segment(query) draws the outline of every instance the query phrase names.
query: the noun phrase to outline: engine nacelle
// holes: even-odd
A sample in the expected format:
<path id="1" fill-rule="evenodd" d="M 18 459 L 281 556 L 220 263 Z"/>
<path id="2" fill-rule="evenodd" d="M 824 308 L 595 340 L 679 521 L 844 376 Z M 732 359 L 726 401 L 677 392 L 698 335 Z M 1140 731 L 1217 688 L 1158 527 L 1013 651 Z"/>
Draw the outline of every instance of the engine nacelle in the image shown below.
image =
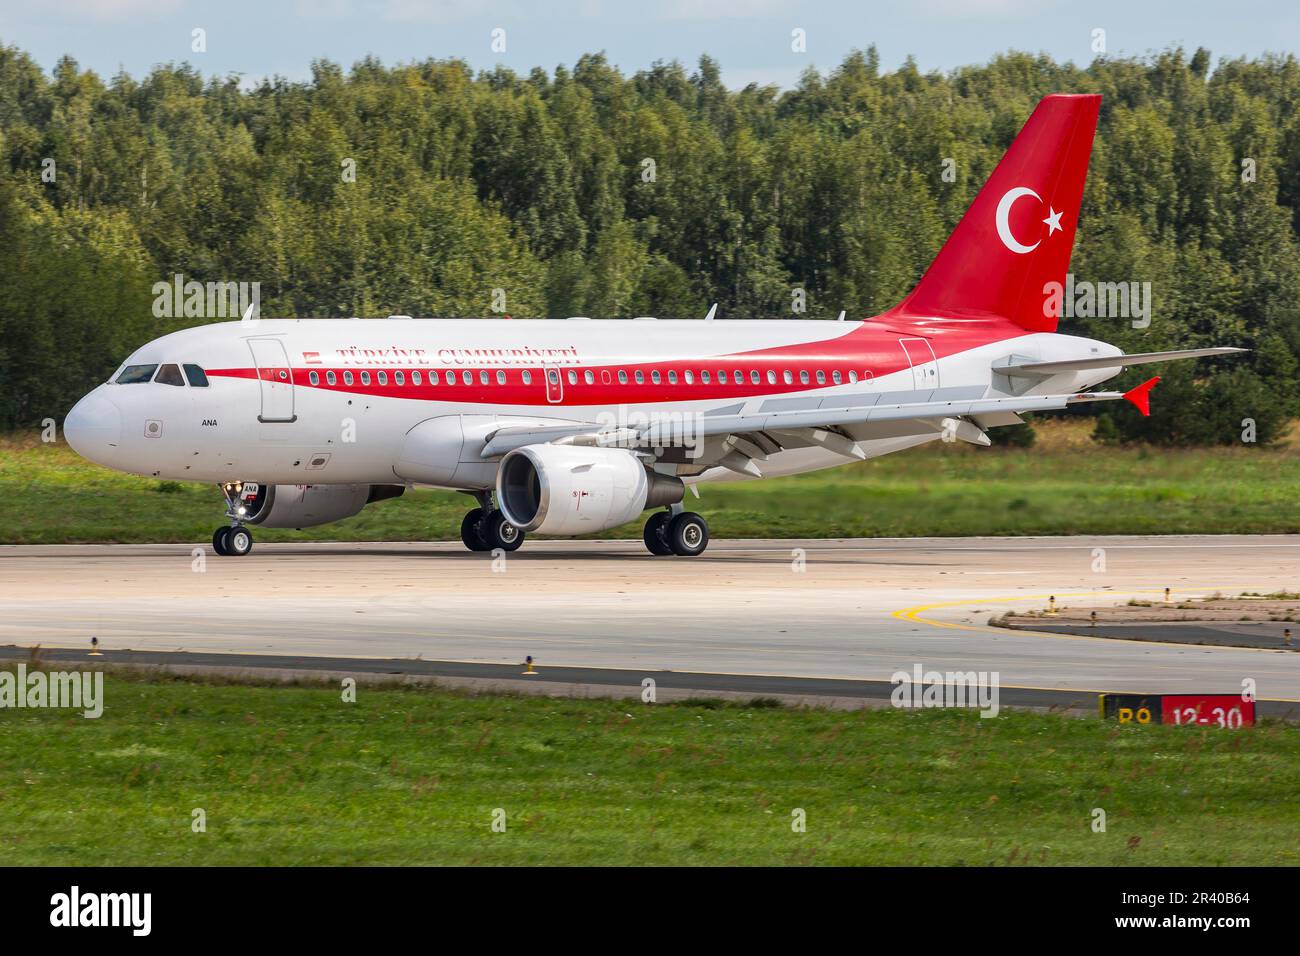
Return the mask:
<path id="1" fill-rule="evenodd" d="M 538 444 L 515 449 L 503 457 L 497 474 L 497 503 L 508 521 L 524 531 L 550 535 L 576 535 L 606 530 L 634 520 L 643 510 L 680 502 L 685 492 L 681 479 L 649 471 L 638 457 L 627 450 L 568 445 Z"/>
<path id="2" fill-rule="evenodd" d="M 240 502 L 247 511 L 243 521 L 269 528 L 302 528 L 326 524 L 356 515 L 367 503 L 400 496 L 406 489 L 399 485 L 341 484 L 321 484 L 317 485 L 259 485 L 255 495 Z"/>

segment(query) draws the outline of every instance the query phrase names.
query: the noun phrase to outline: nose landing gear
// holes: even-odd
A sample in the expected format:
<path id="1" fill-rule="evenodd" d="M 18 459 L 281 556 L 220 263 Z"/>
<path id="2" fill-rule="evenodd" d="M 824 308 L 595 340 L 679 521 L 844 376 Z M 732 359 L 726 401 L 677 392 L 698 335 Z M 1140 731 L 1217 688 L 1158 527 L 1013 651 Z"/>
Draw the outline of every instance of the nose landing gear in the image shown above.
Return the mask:
<path id="1" fill-rule="evenodd" d="M 241 525 L 219 528 L 214 532 L 213 541 L 213 549 L 219 556 L 243 556 L 251 552 L 253 545 L 253 540 L 247 528 Z"/>
<path id="2" fill-rule="evenodd" d="M 251 552 L 253 545 L 251 533 L 240 521 L 245 506 L 240 503 L 246 489 L 251 489 L 255 496 L 257 485 L 246 485 L 242 482 L 224 483 L 221 487 L 227 503 L 227 516 L 231 522 L 229 526 L 218 528 L 214 533 L 212 540 L 213 549 L 218 556 L 244 556 Z"/>

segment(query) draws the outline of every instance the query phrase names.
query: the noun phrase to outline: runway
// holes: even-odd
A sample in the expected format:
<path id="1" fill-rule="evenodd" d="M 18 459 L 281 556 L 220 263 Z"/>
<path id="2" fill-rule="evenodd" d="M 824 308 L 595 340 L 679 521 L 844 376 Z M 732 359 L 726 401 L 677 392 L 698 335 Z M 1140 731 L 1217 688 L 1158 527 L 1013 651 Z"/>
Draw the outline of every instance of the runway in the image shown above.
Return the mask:
<path id="1" fill-rule="evenodd" d="M 219 558 L 197 545 L 0 546 L 0 644 L 86 649 L 93 634 L 107 651 L 123 650 L 516 664 L 531 654 L 541 667 L 883 681 L 899 670 L 998 672 L 1002 687 L 1032 690 L 1237 693 L 1252 678 L 1262 699 L 1300 702 L 1300 653 L 1131 641 L 989 628 L 988 618 L 1012 608 L 1045 607 L 1050 594 L 1061 603 L 1101 604 L 1160 595 L 1167 586 L 1178 596 L 1297 590 L 1300 536 L 1136 537 L 715 541 L 701 559 L 651 558 L 638 542 L 530 542 L 503 561 L 447 543 L 264 545 L 245 558 Z"/>

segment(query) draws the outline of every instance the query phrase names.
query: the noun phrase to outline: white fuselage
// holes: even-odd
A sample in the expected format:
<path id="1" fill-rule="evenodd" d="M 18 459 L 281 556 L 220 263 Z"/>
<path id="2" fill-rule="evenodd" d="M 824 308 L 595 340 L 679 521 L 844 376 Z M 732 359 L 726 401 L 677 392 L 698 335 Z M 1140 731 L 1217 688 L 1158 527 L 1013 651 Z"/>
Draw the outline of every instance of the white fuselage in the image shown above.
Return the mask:
<path id="1" fill-rule="evenodd" d="M 160 478 L 214 482 L 242 480 L 287 484 L 378 483 L 424 484 L 478 490 L 492 487 L 497 462 L 480 458 L 482 436 L 504 424 L 615 423 L 631 415 L 695 415 L 842 404 L 845 395 L 868 395 L 883 403 L 1003 396 L 993 367 L 1007 359 L 1050 361 L 1118 355 L 1113 346 L 1081 338 L 952 319 L 896 328 L 883 318 L 865 322 L 747 321 L 291 320 L 222 323 L 176 332 L 142 346 L 118 369 L 169 364 L 201 366 L 208 384 L 102 384 L 79 402 L 65 421 L 66 438 L 81 455 L 117 470 Z M 847 430 L 869 458 L 938 438 L 938 426 L 901 421 Z M 777 452 L 764 465 L 764 475 L 798 473 L 842 463 L 847 459 L 822 448 L 806 447 Z M 404 464 L 405 442 L 412 429 L 435 418 L 448 422 L 446 446 L 421 449 L 422 461 Z M 1119 373 L 1119 367 L 1058 375 L 1033 385 L 1030 394 L 1080 390 Z M 746 476 L 718 467 L 679 470 L 686 480 L 740 479 Z"/>

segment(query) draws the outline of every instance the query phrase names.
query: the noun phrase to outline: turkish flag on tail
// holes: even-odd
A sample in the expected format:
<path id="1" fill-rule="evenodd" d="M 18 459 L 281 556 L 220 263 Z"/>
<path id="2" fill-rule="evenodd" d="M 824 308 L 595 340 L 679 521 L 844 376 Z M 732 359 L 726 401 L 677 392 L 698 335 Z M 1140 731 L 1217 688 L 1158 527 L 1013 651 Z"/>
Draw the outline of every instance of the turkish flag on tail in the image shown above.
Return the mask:
<path id="1" fill-rule="evenodd" d="M 1004 317 L 1031 331 L 1056 331 L 1061 295 L 1050 295 L 1049 282 L 1065 283 L 1101 100 L 1101 95 L 1050 95 L 1038 105 L 916 288 L 891 313 L 911 317 Z"/>

